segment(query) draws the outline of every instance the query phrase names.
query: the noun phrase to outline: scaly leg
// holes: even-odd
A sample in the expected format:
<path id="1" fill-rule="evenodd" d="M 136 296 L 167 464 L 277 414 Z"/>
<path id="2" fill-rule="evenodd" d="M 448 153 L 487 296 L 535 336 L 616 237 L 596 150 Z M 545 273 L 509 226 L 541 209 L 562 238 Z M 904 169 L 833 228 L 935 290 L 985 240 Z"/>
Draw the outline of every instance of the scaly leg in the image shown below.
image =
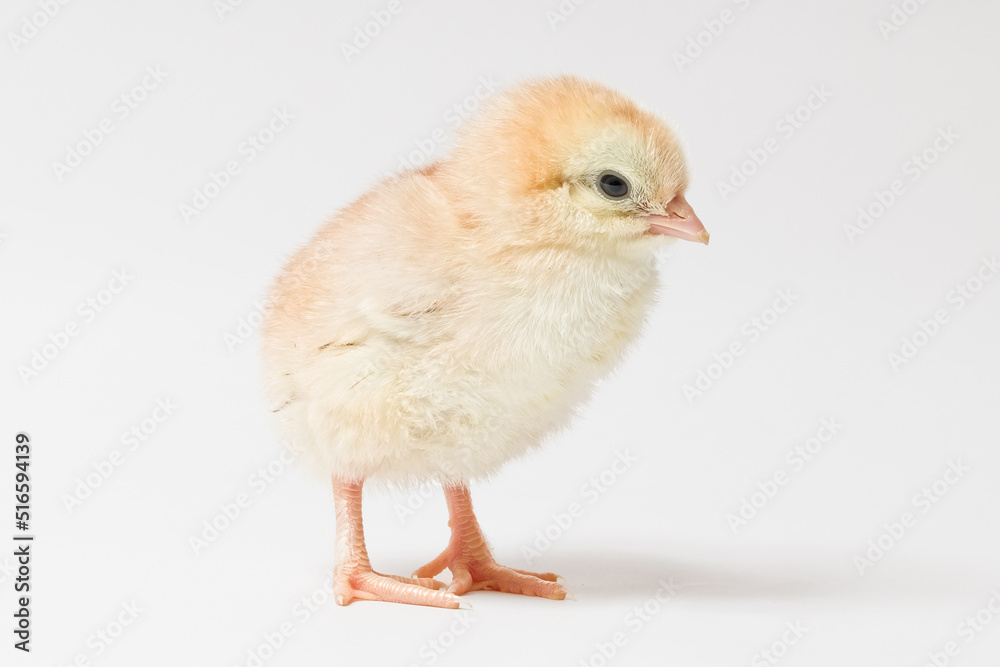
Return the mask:
<path id="1" fill-rule="evenodd" d="M 562 600 L 566 595 L 566 591 L 557 581 L 557 575 L 550 573 L 535 573 L 506 567 L 496 563 L 473 512 L 469 490 L 465 485 L 444 486 L 450 517 L 449 523 L 452 533 L 448 547 L 436 558 L 416 571 L 413 576 L 422 578 L 433 577 L 447 567 L 452 573 L 453 581 L 446 591 L 459 595 L 472 590 L 493 590 Z"/>
<path id="2" fill-rule="evenodd" d="M 333 478 L 333 488 L 335 499 L 337 534 L 337 560 L 334 588 L 336 602 L 340 605 L 347 605 L 353 600 L 374 600 L 450 608 L 459 608 L 460 602 L 456 596 L 443 590 L 444 584 L 431 578 L 410 578 L 379 574 L 372 569 L 364 542 L 361 507 L 362 499 L 362 482 L 347 482 Z"/>

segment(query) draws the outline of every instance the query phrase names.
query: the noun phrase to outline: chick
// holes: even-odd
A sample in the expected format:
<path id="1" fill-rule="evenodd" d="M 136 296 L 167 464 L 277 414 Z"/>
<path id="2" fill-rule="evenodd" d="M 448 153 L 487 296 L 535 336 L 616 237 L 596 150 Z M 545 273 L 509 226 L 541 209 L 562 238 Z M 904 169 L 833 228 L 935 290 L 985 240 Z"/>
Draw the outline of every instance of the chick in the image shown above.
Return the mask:
<path id="1" fill-rule="evenodd" d="M 678 141 L 662 122 L 613 90 L 574 77 L 530 81 L 496 96 L 462 129 L 449 155 L 433 165 L 387 178 L 338 213 L 292 258 L 274 286 L 263 335 L 266 388 L 289 439 L 313 468 L 332 477 L 337 529 L 336 601 L 378 600 L 456 608 L 463 592 L 485 589 L 562 599 L 566 592 L 553 573 L 531 573 L 496 564 L 473 512 L 468 483 L 494 474 L 506 462 L 528 451 L 565 423 L 596 382 L 613 368 L 639 331 L 657 289 L 652 253 L 674 238 L 708 243 L 708 234 L 684 197 L 689 177 Z M 451 540 L 443 552 L 408 578 L 374 572 L 365 547 L 361 512 L 362 484 L 369 480 L 406 485 L 428 479 L 441 481 L 450 516 Z M 447 567 L 453 576 L 448 586 L 432 578 Z"/>

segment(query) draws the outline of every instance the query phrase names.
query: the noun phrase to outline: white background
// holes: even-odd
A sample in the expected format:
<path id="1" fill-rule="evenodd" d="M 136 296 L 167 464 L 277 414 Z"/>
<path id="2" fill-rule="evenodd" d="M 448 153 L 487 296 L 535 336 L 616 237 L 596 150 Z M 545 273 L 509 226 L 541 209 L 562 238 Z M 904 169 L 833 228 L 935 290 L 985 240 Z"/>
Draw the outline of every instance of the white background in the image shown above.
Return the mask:
<path id="1" fill-rule="evenodd" d="M 884 34 L 892 2 L 562 2 L 483 3 L 407 0 L 361 51 L 347 58 L 342 50 L 387 2 L 330 3 L 248 0 L 222 16 L 211 2 L 71 2 L 46 21 L 36 0 L 4 3 L 0 55 L 0 267 L 2 334 L 3 541 L 12 533 L 13 437 L 22 429 L 33 437 L 33 653 L 21 655 L 5 628 L 2 664 L 197 665 L 280 665 L 359 664 L 392 665 L 923 665 L 954 640 L 953 666 L 997 665 L 1000 647 L 1000 570 L 1000 453 L 1000 277 L 978 283 L 977 273 L 1000 249 L 996 214 L 1000 5 L 985 1 L 909 3 L 897 30 Z M 678 244 L 663 265 L 661 298 L 641 342 L 568 431 L 473 490 L 477 511 L 501 563 L 561 573 L 576 599 L 560 602 L 484 592 L 467 595 L 472 613 L 363 602 L 342 609 L 329 600 L 335 522 L 329 490 L 303 471 L 275 460 L 281 450 L 258 392 L 257 346 L 255 305 L 287 257 L 320 223 L 442 130 L 430 160 L 448 150 L 455 104 L 474 106 L 482 83 L 569 72 L 606 83 L 676 123 L 687 147 L 693 181 L 688 197 L 712 234 L 711 247 Z M 443 549 L 448 537 L 444 502 L 436 491 L 421 505 L 403 493 L 366 494 L 367 541 L 376 569 L 405 575 Z M 241 170 L 202 213 L 186 221 L 180 210 L 231 159 Z M 736 532 L 726 517 L 781 471 L 789 477 Z M 799 471 L 785 455 L 815 435 L 825 417 L 843 426 Z M 861 236 L 844 230 L 898 178 L 902 192 Z M 251 162 L 240 144 L 267 126 L 276 108 L 295 116 Z M 55 167 L 107 117 L 114 127 L 69 174 Z M 122 435 L 150 418 L 160 398 L 179 406 L 132 451 Z M 197 554 L 190 542 L 239 497 L 251 502 Z M 947 319 L 905 364 L 890 361 L 939 309 Z M 116 99 L 140 84 L 148 67 L 166 74 L 123 119 Z M 599 494 L 582 488 L 612 465 L 619 450 L 637 460 Z M 968 469 L 930 505 L 913 498 L 944 475 L 952 461 Z M 13 614 L 12 557 L 0 556 L 3 629 Z M 142 610 L 109 646 L 95 634 L 115 626 L 123 603 Z M 796 300 L 775 322 L 767 310 L 782 289 Z M 701 370 L 717 377 L 700 397 L 684 396 Z M 734 341 L 745 345 L 728 369 L 709 368 Z M 101 484 L 71 510 L 66 502 L 89 477 Z M 771 138 L 777 148 L 760 167 L 744 163 Z M 584 511 L 564 530 L 554 520 L 576 501 Z M 735 192 L 719 191 L 737 169 L 753 172 Z M 119 293 L 102 292 L 121 269 L 133 277 Z M 123 457 L 105 480 L 93 475 L 117 449 Z M 896 539 L 882 534 L 906 512 L 914 519 Z M 870 567 L 857 564 L 881 536 L 884 552 Z M 925 152 L 934 162 L 914 180 L 912 158 Z M 793 646 L 782 646 L 788 622 L 805 628 Z M 618 631 L 625 640 L 609 661 L 600 652 Z M 281 474 L 264 486 L 255 475 L 269 464 Z M 660 581 L 674 583 L 673 597 L 656 602 Z M 959 307 L 956 286 L 981 289 Z M 778 123 L 796 112 L 802 120 L 791 134 Z M 325 599 L 306 619 L 300 599 Z M 86 299 L 107 302 L 88 322 Z M 755 316 L 772 322 L 752 341 Z M 523 547 L 543 546 L 529 567 Z M 72 339 L 57 335 L 73 322 L 81 328 Z"/>

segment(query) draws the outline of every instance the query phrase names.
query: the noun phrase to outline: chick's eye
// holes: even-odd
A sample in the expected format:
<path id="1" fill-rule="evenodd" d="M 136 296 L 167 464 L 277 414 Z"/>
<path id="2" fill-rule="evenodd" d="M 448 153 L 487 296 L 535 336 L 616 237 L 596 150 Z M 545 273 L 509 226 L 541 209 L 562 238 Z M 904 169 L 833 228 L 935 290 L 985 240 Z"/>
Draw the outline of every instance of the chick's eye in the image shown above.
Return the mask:
<path id="1" fill-rule="evenodd" d="M 622 176 L 614 172 L 609 171 L 602 173 L 598 180 L 601 190 L 608 196 L 615 199 L 619 199 L 628 195 L 630 188 L 628 181 Z"/>

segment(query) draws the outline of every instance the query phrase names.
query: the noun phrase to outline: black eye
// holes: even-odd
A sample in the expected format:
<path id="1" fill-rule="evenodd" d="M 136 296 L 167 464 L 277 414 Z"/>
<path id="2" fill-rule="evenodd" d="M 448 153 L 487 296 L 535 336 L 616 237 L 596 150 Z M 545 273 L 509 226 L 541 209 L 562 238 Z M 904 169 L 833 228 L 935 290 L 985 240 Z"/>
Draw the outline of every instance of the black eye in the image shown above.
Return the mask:
<path id="1" fill-rule="evenodd" d="M 630 188 L 628 181 L 623 176 L 611 171 L 606 171 L 599 178 L 599 185 L 602 191 L 608 196 L 615 199 L 623 198 L 629 194 Z"/>

